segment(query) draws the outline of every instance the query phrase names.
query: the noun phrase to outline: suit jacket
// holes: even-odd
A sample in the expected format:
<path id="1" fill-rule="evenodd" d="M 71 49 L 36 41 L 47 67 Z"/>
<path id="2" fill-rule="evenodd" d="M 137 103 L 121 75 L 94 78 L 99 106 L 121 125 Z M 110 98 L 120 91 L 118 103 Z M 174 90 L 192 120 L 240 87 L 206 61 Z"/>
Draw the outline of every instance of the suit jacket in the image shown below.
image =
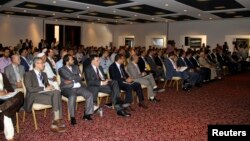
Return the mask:
<path id="1" fill-rule="evenodd" d="M 183 67 L 187 66 L 186 62 L 184 62 L 184 61 L 180 56 L 177 61 L 177 66 L 179 67 Z"/>
<path id="2" fill-rule="evenodd" d="M 188 67 L 188 68 L 195 69 L 196 67 L 195 66 L 190 59 L 191 58 L 186 58 L 184 59 Z"/>
<path id="3" fill-rule="evenodd" d="M 144 72 L 145 70 L 145 66 L 146 68 L 145 63 L 141 57 L 139 57 L 138 63 L 137 63 L 141 72 Z"/>
<path id="4" fill-rule="evenodd" d="M 60 85 L 61 89 L 69 89 L 67 88 L 71 89 L 73 86 L 74 85 L 73 82 L 69 84 L 64 83 L 65 80 L 69 80 L 73 81 L 73 79 L 75 83 L 79 82 L 83 87 L 82 78 L 80 77 L 80 73 L 81 74 L 78 66 L 74 65 L 72 67 L 72 71 L 65 65 L 59 69 L 59 74 L 61 78 L 61 80 Z"/>
<path id="5" fill-rule="evenodd" d="M 16 88 L 16 84 L 17 80 L 13 65 L 11 64 L 6 67 L 5 68 L 5 73 L 10 83 L 14 89 Z M 18 67 L 21 79 L 24 75 L 25 71 L 24 66 L 20 65 L 18 65 Z"/>
<path id="6" fill-rule="evenodd" d="M 157 66 L 163 67 L 162 60 L 163 59 L 158 56 L 157 55 L 154 59 Z"/>
<path id="7" fill-rule="evenodd" d="M 135 79 L 136 79 L 142 76 L 141 73 L 139 73 L 134 63 L 130 62 L 127 66 L 127 71 L 129 75 L 130 76 Z"/>
<path id="8" fill-rule="evenodd" d="M 210 68 L 210 65 L 205 58 L 201 57 L 199 57 L 198 62 L 199 60 L 199 65 L 200 63 L 201 67 Z"/>
<path id="9" fill-rule="evenodd" d="M 109 69 L 109 73 L 111 78 L 112 79 L 117 81 L 119 85 L 125 81 L 125 78 L 123 78 L 122 79 L 121 74 L 118 67 L 117 66 L 115 62 L 114 63 L 110 65 Z M 123 63 L 120 67 L 121 67 L 121 69 L 123 72 L 126 78 L 130 77 L 129 76 L 126 72 L 124 68 L 124 67 Z"/>
<path id="10" fill-rule="evenodd" d="M 174 67 L 170 60 L 171 59 L 166 59 L 164 63 L 165 63 L 166 69 L 166 76 L 167 80 L 171 80 L 173 76 L 174 77 L 177 76 L 182 78 L 183 79 L 187 79 L 188 77 L 188 75 L 184 72 L 186 71 L 180 72 L 176 71 L 176 69 L 174 69 Z"/>
<path id="11" fill-rule="evenodd" d="M 32 106 L 36 97 L 39 93 L 39 92 L 44 90 L 44 87 L 40 87 L 39 84 L 37 77 L 37 76 L 34 70 L 33 70 L 26 72 L 24 75 L 24 84 L 26 88 L 26 90 L 27 90 L 24 104 L 24 108 L 27 112 L 31 112 L 32 108 Z M 42 77 L 43 75 L 44 83 L 45 87 L 49 85 L 48 79 L 46 73 L 42 72 L 41 73 Z"/>
<path id="12" fill-rule="evenodd" d="M 147 59 L 147 61 L 150 66 L 152 70 L 153 71 L 157 71 L 157 66 L 154 60 L 152 60 L 154 59 L 148 56 Z"/>
<path id="13" fill-rule="evenodd" d="M 21 62 L 19 63 L 24 66 L 25 72 L 29 71 L 29 65 L 26 61 L 26 60 L 21 57 L 20 58 Z"/>
<path id="14" fill-rule="evenodd" d="M 89 88 L 90 87 L 100 86 L 101 82 L 101 81 L 98 77 L 93 67 L 91 66 L 93 65 L 89 65 L 85 70 L 85 77 Z M 104 72 L 101 66 L 99 66 L 99 74 L 101 73 L 104 79 L 106 79 L 105 74 L 104 76 Z"/>
<path id="15" fill-rule="evenodd" d="M 197 60 L 192 57 L 190 57 L 190 60 L 195 67 L 200 67 L 200 66 L 197 61 Z"/>

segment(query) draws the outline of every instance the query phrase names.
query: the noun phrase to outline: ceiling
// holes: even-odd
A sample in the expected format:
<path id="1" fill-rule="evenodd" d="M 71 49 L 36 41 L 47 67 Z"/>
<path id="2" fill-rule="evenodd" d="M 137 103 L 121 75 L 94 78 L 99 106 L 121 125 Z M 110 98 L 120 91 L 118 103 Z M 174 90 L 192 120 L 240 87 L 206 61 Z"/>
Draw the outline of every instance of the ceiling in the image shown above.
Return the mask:
<path id="1" fill-rule="evenodd" d="M 109 24 L 127 24 L 144 23 L 167 22 L 177 21 L 198 20 L 215 20 L 227 18 L 250 18 L 250 0 L 0 0 L 0 14 L 11 16 L 27 16 L 37 18 L 78 22 L 93 22 Z"/>

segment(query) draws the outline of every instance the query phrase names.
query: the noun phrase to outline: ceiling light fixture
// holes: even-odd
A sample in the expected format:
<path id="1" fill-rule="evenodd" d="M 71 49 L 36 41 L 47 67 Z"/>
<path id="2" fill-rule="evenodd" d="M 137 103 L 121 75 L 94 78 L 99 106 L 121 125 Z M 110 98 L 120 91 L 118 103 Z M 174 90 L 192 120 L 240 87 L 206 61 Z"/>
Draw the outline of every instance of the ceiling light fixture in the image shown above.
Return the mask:
<path id="1" fill-rule="evenodd" d="M 225 9 L 227 7 L 223 6 L 216 6 L 218 7 L 214 7 L 214 9 Z"/>
<path id="2" fill-rule="evenodd" d="M 118 3 L 117 2 L 112 0 L 107 0 L 103 2 L 103 3 L 111 5 L 114 4 Z"/>
<path id="3" fill-rule="evenodd" d="M 51 14 L 55 16 L 55 13 Z"/>
<path id="4" fill-rule="evenodd" d="M 23 6 L 25 7 L 36 8 L 38 6 L 34 4 L 27 4 Z"/>
<path id="5" fill-rule="evenodd" d="M 153 16 L 151 19 L 154 20 Z"/>
<path id="6" fill-rule="evenodd" d="M 113 13 L 116 13 L 115 9 L 114 11 L 113 9 Z"/>
<path id="7" fill-rule="evenodd" d="M 91 7 L 87 6 L 86 8 L 89 9 Z"/>
<path id="8" fill-rule="evenodd" d="M 214 19 L 210 17 L 209 19 L 211 20 Z"/>
<path id="9" fill-rule="evenodd" d="M 169 6 L 170 5 L 166 3 L 165 6 Z"/>
<path id="10" fill-rule="evenodd" d="M 80 18 L 79 14 L 77 17 L 78 18 Z"/>
<path id="11" fill-rule="evenodd" d="M 25 14 L 27 11 L 28 10 L 24 10 Z"/>
<path id="12" fill-rule="evenodd" d="M 134 16 L 136 17 L 138 15 L 135 14 Z"/>
<path id="13" fill-rule="evenodd" d="M 187 10 L 184 10 L 184 12 L 187 12 Z"/>
<path id="14" fill-rule="evenodd" d="M 198 16 L 201 16 L 201 14 L 198 14 Z"/>
<path id="15" fill-rule="evenodd" d="M 53 1 L 53 4 L 56 4 L 56 1 Z"/>

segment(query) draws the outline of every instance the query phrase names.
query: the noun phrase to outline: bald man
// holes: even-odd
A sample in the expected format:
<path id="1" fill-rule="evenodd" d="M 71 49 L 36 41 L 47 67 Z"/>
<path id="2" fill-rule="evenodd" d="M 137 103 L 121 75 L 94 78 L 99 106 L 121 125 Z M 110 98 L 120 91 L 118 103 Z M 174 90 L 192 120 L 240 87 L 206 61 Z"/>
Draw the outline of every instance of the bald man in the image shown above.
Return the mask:
<path id="1" fill-rule="evenodd" d="M 12 55 L 11 60 L 12 63 L 6 67 L 5 66 L 4 72 L 10 82 L 11 85 L 14 89 L 18 88 L 22 88 L 22 83 L 21 83 L 23 76 L 25 72 L 24 66 L 20 65 L 20 56 L 16 54 L 14 55 Z"/>

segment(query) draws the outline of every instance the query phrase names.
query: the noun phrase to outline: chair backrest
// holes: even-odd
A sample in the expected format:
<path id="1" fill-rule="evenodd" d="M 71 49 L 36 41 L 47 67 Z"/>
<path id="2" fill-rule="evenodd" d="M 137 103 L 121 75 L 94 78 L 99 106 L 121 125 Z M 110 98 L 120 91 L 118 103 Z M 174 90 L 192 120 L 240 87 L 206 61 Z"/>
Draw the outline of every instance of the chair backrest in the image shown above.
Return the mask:
<path id="1" fill-rule="evenodd" d="M 59 73 L 58 75 L 57 73 L 56 78 L 57 82 L 60 87 L 61 79 Z"/>
<path id="2" fill-rule="evenodd" d="M 22 82 L 21 80 L 23 89 L 24 97 L 26 97 L 27 90 L 24 84 L 24 80 L 22 78 Z"/>
<path id="3" fill-rule="evenodd" d="M 79 64 L 79 69 L 81 73 L 82 76 L 83 73 L 83 64 Z"/>
<path id="4" fill-rule="evenodd" d="M 83 82 L 87 87 L 87 81 L 86 80 L 85 73 L 83 71 L 82 76 L 84 80 Z"/>

